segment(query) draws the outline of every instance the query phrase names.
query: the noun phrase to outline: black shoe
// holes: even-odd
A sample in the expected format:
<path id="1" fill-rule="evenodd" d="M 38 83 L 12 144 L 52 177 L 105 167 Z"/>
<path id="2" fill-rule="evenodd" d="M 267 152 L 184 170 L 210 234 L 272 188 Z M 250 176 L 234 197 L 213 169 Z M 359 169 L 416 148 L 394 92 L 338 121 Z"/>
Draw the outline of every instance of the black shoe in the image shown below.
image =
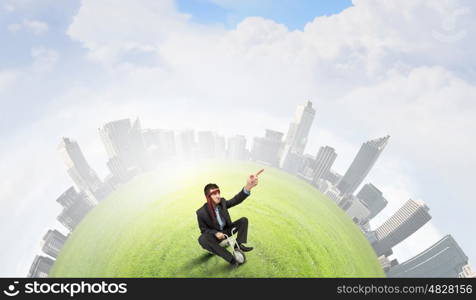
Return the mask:
<path id="1" fill-rule="evenodd" d="M 231 268 L 238 268 L 239 265 L 240 267 L 240 263 L 233 257 L 231 261 L 230 260 L 230 264 Z"/>
<path id="2" fill-rule="evenodd" d="M 248 252 L 254 249 L 253 247 L 249 247 L 245 246 L 242 244 L 239 245 L 239 249 L 240 249 L 244 252 Z"/>

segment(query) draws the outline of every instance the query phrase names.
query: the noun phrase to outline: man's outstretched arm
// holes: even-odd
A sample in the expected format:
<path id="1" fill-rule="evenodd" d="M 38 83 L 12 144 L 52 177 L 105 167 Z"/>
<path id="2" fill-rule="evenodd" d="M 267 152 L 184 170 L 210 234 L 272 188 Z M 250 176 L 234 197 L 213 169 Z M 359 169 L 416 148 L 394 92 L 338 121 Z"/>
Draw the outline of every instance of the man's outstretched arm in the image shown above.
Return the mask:
<path id="1" fill-rule="evenodd" d="M 246 187 L 245 187 L 231 199 L 230 200 L 226 200 L 226 207 L 229 208 L 230 208 L 239 204 L 243 201 L 249 196 L 250 192 L 249 190 L 246 190 L 246 193 L 245 191 Z"/>
<path id="2" fill-rule="evenodd" d="M 262 173 L 265 170 L 263 169 L 256 174 L 257 175 L 253 174 L 248 177 L 247 182 L 244 188 L 230 200 L 226 201 L 226 207 L 229 208 L 239 204 L 249 196 L 250 194 L 251 189 L 255 187 L 258 183 L 258 175 Z"/>

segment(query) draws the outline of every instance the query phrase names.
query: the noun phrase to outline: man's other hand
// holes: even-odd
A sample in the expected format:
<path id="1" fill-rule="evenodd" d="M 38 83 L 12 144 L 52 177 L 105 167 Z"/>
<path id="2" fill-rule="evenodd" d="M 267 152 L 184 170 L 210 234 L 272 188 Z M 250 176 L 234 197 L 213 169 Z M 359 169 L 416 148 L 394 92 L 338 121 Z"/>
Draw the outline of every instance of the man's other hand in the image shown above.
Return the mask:
<path id="1" fill-rule="evenodd" d="M 221 232 L 217 232 L 215 235 L 217 239 L 221 240 L 225 238 L 224 234 Z"/>

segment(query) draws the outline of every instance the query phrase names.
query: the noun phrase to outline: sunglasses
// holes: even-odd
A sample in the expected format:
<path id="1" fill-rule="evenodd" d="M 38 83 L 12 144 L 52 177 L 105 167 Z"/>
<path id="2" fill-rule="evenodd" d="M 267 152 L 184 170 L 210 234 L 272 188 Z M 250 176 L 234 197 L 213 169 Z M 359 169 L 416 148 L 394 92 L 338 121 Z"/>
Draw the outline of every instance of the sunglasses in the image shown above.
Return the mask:
<path id="1" fill-rule="evenodd" d="M 220 190 L 218 189 L 216 190 L 215 190 L 209 193 L 208 195 L 209 197 L 216 194 L 220 194 Z"/>

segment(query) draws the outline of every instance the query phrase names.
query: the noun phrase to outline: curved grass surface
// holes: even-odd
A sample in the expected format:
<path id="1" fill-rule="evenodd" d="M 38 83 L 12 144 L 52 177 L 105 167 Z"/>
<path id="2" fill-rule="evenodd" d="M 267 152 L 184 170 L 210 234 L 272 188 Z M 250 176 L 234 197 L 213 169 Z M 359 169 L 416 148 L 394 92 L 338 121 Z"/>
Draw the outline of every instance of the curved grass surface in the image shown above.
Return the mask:
<path id="1" fill-rule="evenodd" d="M 249 220 L 248 245 L 254 246 L 254 251 L 247 253 L 247 263 L 234 270 L 223 259 L 209 254 L 199 246 L 197 239 L 199 234 L 195 211 L 204 203 L 203 188 L 206 183 L 213 182 L 220 186 L 223 198 L 230 199 L 244 186 L 247 176 L 263 167 L 251 162 L 214 161 L 199 165 L 169 168 L 147 173 L 137 177 L 99 204 L 86 216 L 67 241 L 50 273 L 50 277 L 381 277 L 385 276 L 371 247 L 357 226 L 329 199 L 308 183 L 277 169 L 266 167 L 258 185 L 243 203 L 229 210 L 233 221 L 245 215 Z"/>

